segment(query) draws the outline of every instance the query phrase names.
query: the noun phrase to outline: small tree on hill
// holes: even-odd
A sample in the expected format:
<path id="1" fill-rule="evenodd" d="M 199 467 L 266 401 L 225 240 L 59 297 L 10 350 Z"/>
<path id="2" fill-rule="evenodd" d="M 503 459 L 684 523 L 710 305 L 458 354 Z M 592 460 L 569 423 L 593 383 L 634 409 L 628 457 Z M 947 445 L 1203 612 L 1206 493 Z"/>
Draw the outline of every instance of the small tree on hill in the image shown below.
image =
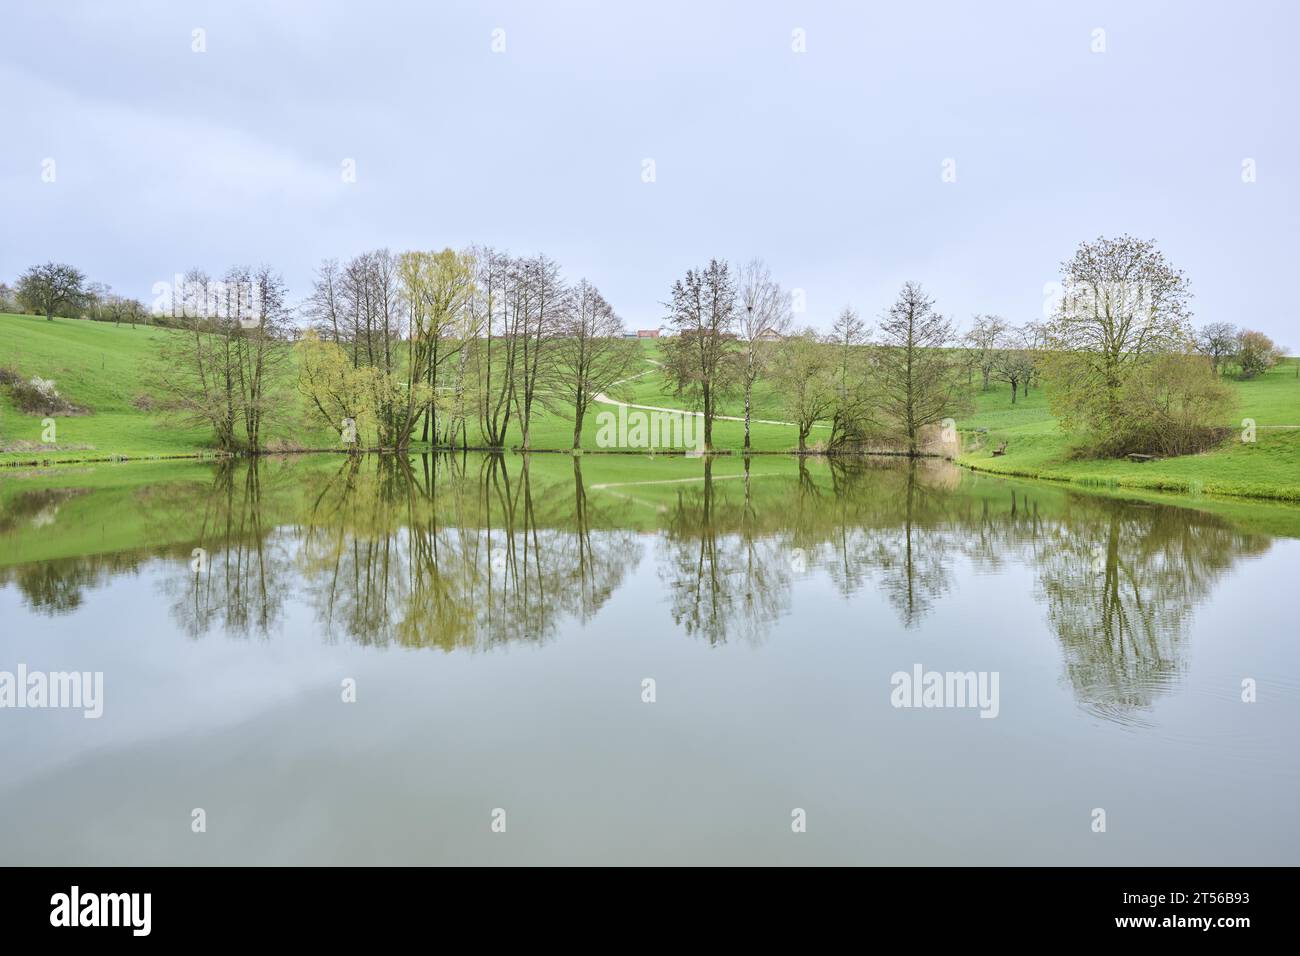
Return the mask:
<path id="1" fill-rule="evenodd" d="M 1242 378 L 1250 379 L 1264 373 L 1278 363 L 1280 352 L 1271 339 L 1264 333 L 1252 330 L 1243 330 L 1238 337 L 1235 356 Z"/>
<path id="2" fill-rule="evenodd" d="M 1218 373 L 1226 362 L 1236 351 L 1240 332 L 1233 324 L 1225 322 L 1214 322 L 1204 326 L 1197 335 L 1196 342 L 1197 350 L 1209 359 L 1212 371 Z"/>
<path id="3" fill-rule="evenodd" d="M 80 271 L 67 264 L 50 262 L 27 269 L 18 281 L 17 294 L 19 299 L 25 306 L 38 314 L 44 314 L 48 321 L 52 321 L 56 310 L 69 313 L 78 311 L 85 299 L 85 277 Z"/>

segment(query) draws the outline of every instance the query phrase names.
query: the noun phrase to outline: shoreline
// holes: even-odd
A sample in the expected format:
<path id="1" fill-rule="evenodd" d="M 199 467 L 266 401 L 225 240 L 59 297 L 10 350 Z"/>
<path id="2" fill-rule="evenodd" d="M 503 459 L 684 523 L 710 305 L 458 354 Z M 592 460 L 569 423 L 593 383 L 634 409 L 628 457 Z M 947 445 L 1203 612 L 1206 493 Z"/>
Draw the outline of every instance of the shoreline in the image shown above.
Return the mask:
<path id="1" fill-rule="evenodd" d="M 1300 485 L 1236 489 L 1221 488 L 1213 479 L 1146 478 L 1137 474 L 1102 478 L 1015 467 L 990 467 L 968 458 L 928 454 L 910 456 L 905 452 L 868 451 L 864 452 L 791 451 L 722 449 L 706 452 L 687 449 L 597 449 L 535 448 L 472 446 L 429 446 L 401 449 L 376 447 L 355 450 L 320 447 L 265 450 L 254 454 L 225 454 L 206 450 L 148 455 L 111 453 L 54 458 L 39 456 L 0 460 L 0 477 L 6 469 L 31 468 L 56 468 L 60 466 L 175 461 L 216 461 L 308 455 L 484 454 L 598 456 L 705 458 L 899 458 L 944 459 L 971 473 L 998 477 L 1049 482 L 1055 485 L 1069 485 L 1089 490 L 1151 492 L 1194 499 L 1208 497 L 1241 501 L 1300 504 Z"/>
<path id="2" fill-rule="evenodd" d="M 974 473 L 1000 477 L 1049 482 L 1060 485 L 1070 485 L 1093 490 L 1114 491 L 1155 492 L 1192 498 L 1209 497 L 1238 500 L 1294 504 L 1300 503 L 1300 485 L 1230 490 L 1217 486 L 1214 480 L 1166 478 L 1146 478 L 1128 475 L 1104 478 L 1089 476 L 1076 476 L 1047 471 L 1038 471 L 1028 468 L 992 468 L 967 460 L 953 459 L 955 464 Z"/>

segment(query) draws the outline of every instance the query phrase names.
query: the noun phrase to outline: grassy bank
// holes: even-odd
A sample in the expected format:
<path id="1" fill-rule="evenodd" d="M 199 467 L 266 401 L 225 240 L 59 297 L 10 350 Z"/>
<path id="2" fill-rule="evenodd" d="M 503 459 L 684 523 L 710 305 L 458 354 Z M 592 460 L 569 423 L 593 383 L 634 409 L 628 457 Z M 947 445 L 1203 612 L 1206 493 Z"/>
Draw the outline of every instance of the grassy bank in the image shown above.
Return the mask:
<path id="1" fill-rule="evenodd" d="M 1300 426 L 1300 411 L 1300 380 L 1296 376 L 1295 359 L 1289 359 L 1253 381 L 1232 381 L 1238 404 L 1231 419 L 1223 423 L 1234 431 L 1231 439 L 1210 452 L 1143 463 L 1080 458 L 1074 453 L 1072 437 L 1059 428 L 1041 388 L 1011 406 L 1007 388 L 977 393 L 975 414 L 959 422 L 965 451 L 957 461 L 971 468 L 999 474 L 1071 482 L 1098 487 L 1300 501 Z M 1245 417 L 1256 421 L 1255 441 L 1250 444 L 1239 439 Z M 1004 440 L 1007 444 L 1006 454 L 996 458 L 991 452 Z"/>
<path id="2" fill-rule="evenodd" d="M 1041 388 L 1012 404 L 1008 387 L 973 388 L 974 411 L 959 421 L 964 450 L 958 463 L 985 472 L 1076 483 L 1101 488 L 1300 501 L 1300 427 L 1300 405 L 1300 384 L 1292 358 L 1253 382 L 1232 381 L 1238 405 L 1227 425 L 1239 432 L 1242 418 L 1253 418 L 1258 426 L 1254 444 L 1231 441 L 1209 453 L 1147 463 L 1076 458 L 1071 436 L 1060 431 Z M 89 412 L 57 418 L 57 440 L 52 444 L 42 441 L 42 417 L 20 413 L 6 395 L 0 397 L 0 465 L 216 455 L 207 428 L 188 424 L 157 408 L 146 382 L 161 337 L 178 334 L 169 330 L 64 319 L 48 322 L 37 316 L 0 315 L 0 367 L 55 380 L 59 393 Z M 268 446 L 285 449 L 337 448 L 338 434 L 308 417 L 293 394 L 268 425 Z M 656 362 L 660 357 L 658 342 L 640 341 L 643 363 L 610 397 L 628 403 L 671 408 L 683 404 L 668 387 Z M 568 449 L 572 440 L 572 409 L 558 402 L 537 412 L 531 441 L 535 450 Z M 797 446 L 797 435 L 791 425 L 752 424 L 752 450 L 762 453 L 788 452 Z M 753 397 L 753 418 L 780 421 L 784 416 L 779 395 L 760 381 Z M 744 429 L 739 421 L 717 420 L 713 437 L 718 450 L 739 451 Z M 583 447 L 595 451 L 599 412 L 614 409 L 597 405 L 584 423 Z M 720 415 L 741 415 L 740 397 L 727 396 L 719 408 Z M 507 441 L 513 446 L 522 440 L 516 424 Z M 995 458 L 991 451 L 1005 440 L 1008 453 Z M 815 442 L 825 431 L 817 428 L 811 438 Z"/>

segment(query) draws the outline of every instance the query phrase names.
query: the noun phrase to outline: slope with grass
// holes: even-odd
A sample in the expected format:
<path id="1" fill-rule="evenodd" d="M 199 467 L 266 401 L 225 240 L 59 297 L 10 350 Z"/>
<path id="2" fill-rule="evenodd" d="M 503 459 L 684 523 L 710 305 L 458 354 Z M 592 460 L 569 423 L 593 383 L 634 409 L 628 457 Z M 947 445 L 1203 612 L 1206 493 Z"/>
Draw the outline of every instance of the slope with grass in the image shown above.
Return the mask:
<path id="1" fill-rule="evenodd" d="M 113 458 L 193 457 L 216 454 L 208 428 L 188 424 L 162 409 L 147 383 L 163 337 L 180 333 L 157 327 L 121 325 L 63 318 L 50 322 L 39 316 L 0 314 L 0 369 L 9 369 L 25 380 L 35 376 L 54 381 L 60 395 L 88 411 L 84 414 L 55 417 L 55 442 L 44 441 L 44 415 L 22 413 L 0 388 L 0 464 L 86 461 Z M 285 408 L 278 409 L 266 427 L 269 448 L 338 448 L 338 434 L 311 417 L 291 391 Z M 647 362 L 627 381 L 610 391 L 611 400 L 676 406 L 652 357 L 658 353 L 649 342 L 642 344 Z M 550 401 L 536 413 L 531 432 L 533 449 L 564 450 L 572 445 L 572 407 L 561 401 Z M 798 443 L 792 427 L 756 424 L 751 432 L 755 451 L 787 451 Z M 721 450 L 740 449 L 743 439 L 743 424 L 719 420 L 714 427 L 715 445 Z M 584 421 L 583 448 L 596 450 L 601 411 L 618 412 L 613 406 L 594 406 Z M 516 421 L 508 434 L 507 445 L 517 445 L 522 437 Z"/>
<path id="2" fill-rule="evenodd" d="M 1300 501 L 1300 379 L 1296 375 L 1296 359 L 1288 359 L 1257 379 L 1231 382 L 1238 399 L 1233 417 L 1222 424 L 1232 429 L 1233 437 L 1213 451 L 1144 463 L 1125 460 L 1098 460 L 1079 457 L 1073 448 L 1077 443 L 1056 424 L 1043 389 L 1032 389 L 1030 395 L 1011 405 L 1008 388 L 976 393 L 976 411 L 959 422 L 964 450 L 958 463 L 981 470 L 1002 474 L 1072 482 L 1103 487 L 1225 495 Z M 1254 442 L 1240 441 L 1244 418 L 1256 423 Z M 1006 455 L 995 457 L 991 452 L 1004 440 L 1007 444 Z"/>

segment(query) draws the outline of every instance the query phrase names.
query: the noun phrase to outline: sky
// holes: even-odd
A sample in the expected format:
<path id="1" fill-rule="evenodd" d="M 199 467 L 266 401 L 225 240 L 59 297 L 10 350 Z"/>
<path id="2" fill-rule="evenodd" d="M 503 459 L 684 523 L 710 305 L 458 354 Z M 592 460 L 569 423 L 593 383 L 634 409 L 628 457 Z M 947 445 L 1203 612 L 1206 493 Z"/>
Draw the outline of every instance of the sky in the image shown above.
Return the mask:
<path id="1" fill-rule="evenodd" d="M 673 279 L 716 256 L 738 263 L 759 255 L 797 299 L 797 323 L 825 330 L 846 304 L 874 323 L 906 280 L 919 281 L 959 326 L 986 312 L 1017 322 L 1040 319 L 1061 264 L 1082 240 L 1127 233 L 1153 240 L 1191 280 L 1195 321 L 1248 325 L 1300 350 L 1295 282 L 1300 202 L 1296 37 L 1300 5 L 1286 2 L 675 2 L 196 3 L 3 1 L 0 17 L 0 279 L 11 283 L 29 264 L 57 259 L 148 303 L 156 285 L 189 268 L 268 263 L 283 272 L 295 301 L 307 296 L 318 263 L 375 248 L 432 249 L 479 243 L 557 259 L 570 279 L 591 279 L 633 329 L 659 326 Z"/>

